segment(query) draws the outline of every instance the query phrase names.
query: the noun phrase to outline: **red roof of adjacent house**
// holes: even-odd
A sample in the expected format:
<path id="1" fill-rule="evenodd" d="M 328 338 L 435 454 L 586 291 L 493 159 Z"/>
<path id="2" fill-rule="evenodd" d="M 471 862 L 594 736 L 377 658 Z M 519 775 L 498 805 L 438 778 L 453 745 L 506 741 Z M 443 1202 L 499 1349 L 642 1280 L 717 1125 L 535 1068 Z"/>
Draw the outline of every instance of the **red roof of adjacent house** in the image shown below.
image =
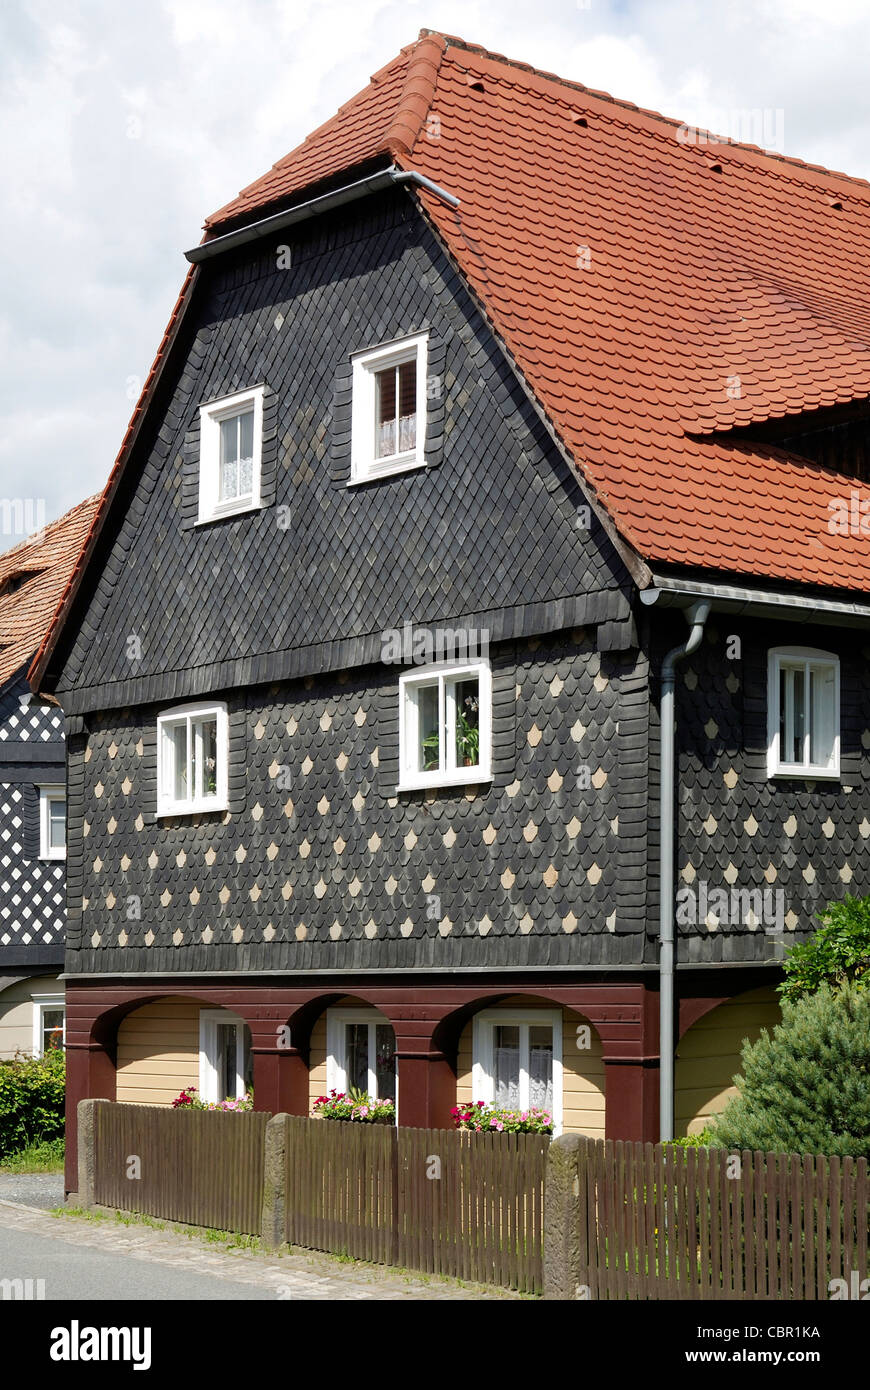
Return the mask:
<path id="1" fill-rule="evenodd" d="M 458 211 L 424 192 L 422 202 L 579 468 L 626 538 L 644 558 L 773 579 L 856 589 L 870 589 L 868 538 L 831 535 L 829 502 L 848 497 L 855 481 L 735 434 L 769 420 L 870 398 L 870 185 L 746 145 L 687 143 L 679 123 L 439 34 L 424 33 L 303 144 L 206 222 L 210 235 L 297 197 L 302 191 L 380 154 L 422 173 L 461 199 Z"/>
<path id="2" fill-rule="evenodd" d="M 96 511 L 99 498 L 94 496 L 79 504 L 59 519 L 0 555 L 0 687 L 29 661 L 48 633 L 60 599 L 75 565 Z"/>

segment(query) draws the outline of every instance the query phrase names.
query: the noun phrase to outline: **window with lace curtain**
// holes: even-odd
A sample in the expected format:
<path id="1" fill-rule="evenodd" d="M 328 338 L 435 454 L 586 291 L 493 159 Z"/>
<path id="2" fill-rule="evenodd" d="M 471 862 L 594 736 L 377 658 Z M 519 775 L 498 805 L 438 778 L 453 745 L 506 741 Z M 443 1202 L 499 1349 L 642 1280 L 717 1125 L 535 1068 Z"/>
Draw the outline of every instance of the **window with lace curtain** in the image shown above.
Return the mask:
<path id="1" fill-rule="evenodd" d="M 532 1009 L 500 1009 L 484 1010 L 475 1017 L 473 1035 L 473 1098 L 507 1109 L 525 1110 L 535 1106 L 553 1113 L 555 1132 L 560 1132 L 562 1113 L 562 1024 L 559 1010 Z"/>
<path id="2" fill-rule="evenodd" d="M 352 458 L 351 483 L 367 481 L 424 465 L 427 335 L 421 334 L 357 354 L 353 357 L 352 390 Z"/>
<path id="3" fill-rule="evenodd" d="M 261 467 L 264 387 L 260 386 L 210 403 L 200 408 L 199 524 L 259 508 L 261 504 Z"/>

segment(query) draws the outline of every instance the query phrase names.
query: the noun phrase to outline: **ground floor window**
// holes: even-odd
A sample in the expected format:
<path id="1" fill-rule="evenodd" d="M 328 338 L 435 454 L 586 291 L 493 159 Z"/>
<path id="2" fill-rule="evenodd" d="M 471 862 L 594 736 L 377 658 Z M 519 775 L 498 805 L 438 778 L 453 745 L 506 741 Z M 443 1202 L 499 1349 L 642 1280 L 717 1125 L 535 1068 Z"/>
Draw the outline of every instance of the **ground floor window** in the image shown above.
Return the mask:
<path id="1" fill-rule="evenodd" d="M 252 1084 L 252 1061 L 249 1029 L 244 1020 L 224 1009 L 200 1010 L 200 1072 L 199 1095 L 204 1101 L 213 1102 L 242 1097 Z"/>
<path id="2" fill-rule="evenodd" d="M 473 1098 L 502 1108 L 521 1110 L 537 1107 L 548 1110 L 553 1114 L 555 1133 L 560 1132 L 562 1120 L 562 1024 L 560 1011 L 528 1009 L 513 1010 L 494 1009 L 483 1011 L 475 1017 L 473 1036 Z"/>
<path id="3" fill-rule="evenodd" d="M 33 1002 L 33 1051 L 35 1056 L 41 1056 L 52 1050 L 63 1049 L 65 1045 L 65 1003 L 63 994 L 35 996 Z"/>
<path id="4" fill-rule="evenodd" d="M 397 1083 L 395 1037 L 392 1025 L 375 1010 L 361 1009 L 332 1009 L 327 1012 L 327 1081 L 329 1090 L 365 1092 L 374 1099 L 397 1101 Z"/>

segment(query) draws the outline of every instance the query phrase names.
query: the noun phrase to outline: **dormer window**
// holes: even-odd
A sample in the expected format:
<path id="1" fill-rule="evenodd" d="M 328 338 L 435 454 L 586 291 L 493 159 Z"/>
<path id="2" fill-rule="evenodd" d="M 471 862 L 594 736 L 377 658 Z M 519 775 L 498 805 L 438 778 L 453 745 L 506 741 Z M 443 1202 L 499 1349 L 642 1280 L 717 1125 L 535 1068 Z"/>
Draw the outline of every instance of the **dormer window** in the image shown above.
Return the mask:
<path id="1" fill-rule="evenodd" d="M 263 404 L 264 388 L 260 386 L 213 402 L 200 408 L 199 523 L 260 508 Z"/>
<path id="2" fill-rule="evenodd" d="M 427 334 L 420 335 L 357 354 L 353 357 L 352 452 L 352 483 L 362 482 L 424 466 Z"/>
<path id="3" fill-rule="evenodd" d="M 831 653 L 802 647 L 772 649 L 769 653 L 768 686 L 768 776 L 838 777 L 840 769 L 840 726 L 839 659 Z"/>

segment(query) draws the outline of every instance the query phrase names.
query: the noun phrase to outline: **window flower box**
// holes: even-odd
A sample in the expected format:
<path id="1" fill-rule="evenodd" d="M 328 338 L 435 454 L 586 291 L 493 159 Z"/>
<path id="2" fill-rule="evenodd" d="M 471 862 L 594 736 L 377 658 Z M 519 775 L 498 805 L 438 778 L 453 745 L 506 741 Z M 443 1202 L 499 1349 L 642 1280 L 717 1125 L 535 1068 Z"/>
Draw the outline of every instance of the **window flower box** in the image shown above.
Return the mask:
<path id="1" fill-rule="evenodd" d="M 481 1101 L 473 1103 L 453 1107 L 451 1113 L 458 1129 L 476 1132 L 500 1132 L 552 1134 L 554 1127 L 553 1114 L 539 1107 L 533 1107 L 523 1110 L 501 1109 Z"/>
<path id="2" fill-rule="evenodd" d="M 379 1100 L 372 1099 L 367 1093 L 353 1091 L 346 1093 L 332 1089 L 327 1096 L 318 1097 L 313 1106 L 313 1117 L 350 1122 L 394 1125 L 396 1118 L 395 1104 L 391 1099 Z"/>
<path id="3" fill-rule="evenodd" d="M 253 1110 L 253 1094 L 250 1090 L 246 1095 L 236 1098 L 229 1097 L 221 1101 L 213 1102 L 205 1102 L 196 1094 L 196 1088 L 191 1086 L 183 1090 L 172 1102 L 172 1109 L 189 1109 L 234 1112 L 249 1111 Z"/>

